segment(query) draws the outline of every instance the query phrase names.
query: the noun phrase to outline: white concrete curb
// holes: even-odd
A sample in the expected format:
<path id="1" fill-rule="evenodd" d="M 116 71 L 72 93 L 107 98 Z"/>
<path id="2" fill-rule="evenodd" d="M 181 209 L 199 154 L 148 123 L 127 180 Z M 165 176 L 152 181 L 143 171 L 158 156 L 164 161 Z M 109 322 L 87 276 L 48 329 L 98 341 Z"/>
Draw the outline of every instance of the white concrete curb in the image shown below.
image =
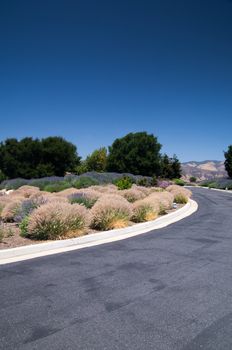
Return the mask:
<path id="1" fill-rule="evenodd" d="M 56 241 L 25 246 L 3 250 L 0 250 L 0 265 L 34 258 L 49 255 L 70 251 L 107 243 L 121 240 L 142 234 L 147 232 L 165 227 L 182 219 L 194 213 L 198 208 L 198 204 L 194 201 L 190 199 L 185 206 L 171 213 L 152 221 L 144 223 L 136 224 L 132 226 L 121 229 L 107 231 L 91 234 L 84 236 L 71 239 Z"/>

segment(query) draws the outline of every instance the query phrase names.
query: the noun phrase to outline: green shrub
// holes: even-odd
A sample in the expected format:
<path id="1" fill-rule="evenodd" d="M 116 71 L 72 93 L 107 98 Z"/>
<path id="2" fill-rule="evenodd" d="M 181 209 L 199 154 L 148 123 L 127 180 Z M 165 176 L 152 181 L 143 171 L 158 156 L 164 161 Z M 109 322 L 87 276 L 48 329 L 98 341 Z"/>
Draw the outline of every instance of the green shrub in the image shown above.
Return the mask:
<path id="1" fill-rule="evenodd" d="M 57 182 L 46 185 L 43 190 L 47 192 L 59 192 L 63 190 L 67 189 L 71 187 L 71 184 L 68 182 L 64 181 L 60 182 L 62 181 L 58 182 Z"/>
<path id="2" fill-rule="evenodd" d="M 98 185 L 99 183 L 98 181 L 94 179 L 89 177 L 85 177 L 83 176 L 72 182 L 72 187 L 79 189 L 82 188 L 87 188 L 91 186 Z"/>
<path id="3" fill-rule="evenodd" d="M 0 225 L 0 243 L 2 243 L 3 239 L 4 239 L 5 233 L 3 226 L 4 225 Z"/>
<path id="4" fill-rule="evenodd" d="M 114 183 L 118 188 L 120 190 L 129 189 L 131 188 L 133 184 L 133 180 L 128 176 L 125 176 L 121 178 L 120 179 L 115 181 Z"/>
<path id="5" fill-rule="evenodd" d="M 193 176 L 191 176 L 189 180 L 191 183 L 195 183 L 197 180 L 197 178 Z"/>
<path id="6" fill-rule="evenodd" d="M 151 180 L 151 186 L 157 186 L 158 185 L 158 181 L 156 176 L 153 176 Z"/>
<path id="7" fill-rule="evenodd" d="M 20 233 L 21 236 L 23 237 L 27 237 L 28 231 L 29 216 L 25 216 L 24 218 L 19 225 Z"/>
<path id="8" fill-rule="evenodd" d="M 137 180 L 137 184 L 138 186 L 149 187 L 150 185 L 150 183 L 147 178 L 143 177 L 144 178 L 141 178 Z"/>
<path id="9" fill-rule="evenodd" d="M 185 185 L 185 181 L 184 181 L 181 179 L 175 179 L 173 180 L 176 185 L 183 186 Z"/>
<path id="10" fill-rule="evenodd" d="M 216 182 L 212 182 L 210 183 L 209 183 L 208 187 L 211 188 L 219 188 L 218 184 Z"/>

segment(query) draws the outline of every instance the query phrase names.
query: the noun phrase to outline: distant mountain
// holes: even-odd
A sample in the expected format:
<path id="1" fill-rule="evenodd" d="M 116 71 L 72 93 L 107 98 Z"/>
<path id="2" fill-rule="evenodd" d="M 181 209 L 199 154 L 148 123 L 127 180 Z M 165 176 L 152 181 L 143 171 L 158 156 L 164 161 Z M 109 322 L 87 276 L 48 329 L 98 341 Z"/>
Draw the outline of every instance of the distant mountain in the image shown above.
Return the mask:
<path id="1" fill-rule="evenodd" d="M 223 178 L 227 177 L 227 173 L 224 166 L 224 161 L 208 160 L 204 161 L 198 162 L 197 161 L 193 161 L 182 163 L 182 176 L 185 180 L 189 180 L 190 177 L 193 176 L 197 178 L 199 180 L 209 180 L 215 178 Z"/>

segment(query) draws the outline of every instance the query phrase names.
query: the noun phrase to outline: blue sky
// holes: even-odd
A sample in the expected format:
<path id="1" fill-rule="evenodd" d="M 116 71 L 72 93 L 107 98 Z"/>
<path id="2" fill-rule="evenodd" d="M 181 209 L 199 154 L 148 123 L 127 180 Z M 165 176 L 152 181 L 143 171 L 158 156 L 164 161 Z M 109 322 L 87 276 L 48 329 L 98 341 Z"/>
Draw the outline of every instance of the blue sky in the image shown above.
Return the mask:
<path id="1" fill-rule="evenodd" d="M 26 136 L 41 137 L 52 135 L 60 135 L 76 144 L 80 155 L 84 157 L 96 148 L 110 145 L 114 139 L 130 132 L 145 131 L 155 134 L 163 146 L 162 151 L 171 155 L 176 152 L 181 161 L 212 159 L 223 159 L 223 152 L 232 141 L 232 1 L 226 0 L 57 0 L 24 1 L 9 0 L 0 2 L 0 117 L 1 121 L 0 140 L 10 137 L 22 138 Z"/>

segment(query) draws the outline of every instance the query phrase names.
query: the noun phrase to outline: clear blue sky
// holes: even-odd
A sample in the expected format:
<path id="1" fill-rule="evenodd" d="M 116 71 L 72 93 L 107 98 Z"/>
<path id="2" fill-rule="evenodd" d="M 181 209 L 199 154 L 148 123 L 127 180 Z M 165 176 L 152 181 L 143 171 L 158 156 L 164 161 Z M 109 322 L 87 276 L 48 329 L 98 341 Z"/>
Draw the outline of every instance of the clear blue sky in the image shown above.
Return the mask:
<path id="1" fill-rule="evenodd" d="M 232 141 L 232 1 L 227 0 L 47 0 L 9 0 L 0 2 L 0 140 L 10 137 L 21 138 L 25 136 L 42 137 L 53 135 L 60 135 L 76 144 L 80 155 L 85 156 L 97 147 L 110 145 L 115 138 L 122 136 L 129 132 L 144 131 L 155 134 L 163 146 L 162 151 L 171 155 L 176 152 L 181 161 L 212 159 L 223 159 L 223 152 Z"/>

